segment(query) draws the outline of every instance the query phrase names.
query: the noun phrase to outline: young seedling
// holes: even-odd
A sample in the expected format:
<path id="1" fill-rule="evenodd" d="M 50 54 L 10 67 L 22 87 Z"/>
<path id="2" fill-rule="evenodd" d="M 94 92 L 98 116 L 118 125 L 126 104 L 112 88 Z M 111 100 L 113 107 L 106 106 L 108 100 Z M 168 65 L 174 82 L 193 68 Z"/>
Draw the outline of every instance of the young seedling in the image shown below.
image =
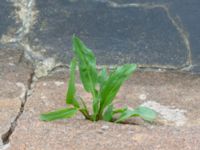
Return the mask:
<path id="1" fill-rule="evenodd" d="M 126 64 L 122 66 L 118 67 L 114 70 L 108 75 L 106 68 L 103 68 L 99 73 L 96 67 L 96 60 L 94 55 L 92 51 L 86 47 L 84 43 L 77 37 L 73 35 L 73 47 L 74 57 L 70 64 L 70 76 L 68 82 L 68 88 L 66 96 L 66 101 L 67 107 L 56 111 L 43 114 L 40 117 L 41 120 L 46 121 L 50 121 L 58 119 L 68 118 L 72 117 L 79 111 L 84 115 L 86 119 L 93 121 L 103 120 L 113 122 L 122 122 L 131 117 L 140 117 L 146 121 L 153 121 L 156 117 L 156 112 L 149 108 L 140 106 L 134 109 L 126 108 L 122 108 L 118 109 L 114 108 L 113 101 L 120 88 L 124 82 L 124 81 L 128 79 L 137 68 L 136 64 Z M 78 67 L 81 81 L 86 92 L 90 93 L 92 96 L 92 106 L 94 112 L 90 113 L 86 105 L 86 104 L 82 98 L 78 99 L 76 95 L 75 80 L 75 75 L 77 65 Z M 116 115 L 119 116 L 115 121 L 114 118 Z"/>

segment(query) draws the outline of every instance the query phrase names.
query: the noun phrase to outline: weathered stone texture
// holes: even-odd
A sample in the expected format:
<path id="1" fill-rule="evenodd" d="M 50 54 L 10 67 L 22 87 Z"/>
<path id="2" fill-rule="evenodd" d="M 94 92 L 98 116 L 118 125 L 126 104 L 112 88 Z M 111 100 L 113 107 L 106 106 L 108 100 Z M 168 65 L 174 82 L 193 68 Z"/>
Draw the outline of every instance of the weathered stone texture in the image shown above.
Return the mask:
<path id="1" fill-rule="evenodd" d="M 2 0 L 0 4 L 0 10 L 1 8 L 0 15 L 0 40 L 3 34 L 5 34 L 9 31 L 9 27 L 10 27 L 14 26 L 16 22 L 15 21 L 13 14 L 14 10 L 14 8 L 11 2 L 10 2 L 6 0 Z"/>
<path id="2" fill-rule="evenodd" d="M 65 76 L 59 74 L 39 80 L 35 85 L 35 87 L 31 96 L 28 100 L 23 114 L 19 120 L 19 123 L 15 131 L 11 137 L 11 142 L 10 149 L 16 150 L 21 149 L 61 149 L 77 149 L 88 150 L 96 149 L 100 150 L 107 149 L 113 150 L 120 149 L 163 149 L 181 149 L 186 150 L 191 149 L 196 149 L 200 146 L 199 135 L 200 137 L 199 122 L 199 109 L 200 103 L 198 103 L 200 78 L 196 76 L 188 76 L 184 74 L 168 73 L 136 73 L 123 87 L 117 97 L 115 105 L 118 107 L 120 105 L 128 105 L 133 107 L 150 102 L 154 102 L 161 105 L 154 109 L 160 113 L 160 119 L 157 120 L 155 124 L 150 125 L 135 119 L 129 121 L 129 123 L 137 123 L 141 125 L 128 124 L 124 125 L 101 122 L 94 123 L 85 120 L 79 114 L 74 118 L 66 120 L 61 120 L 53 122 L 43 122 L 39 120 L 39 115 L 42 113 L 65 107 L 65 102 L 66 80 Z M 79 83 L 77 85 L 79 94 L 90 104 L 90 96 L 86 93 L 84 93 Z M 162 107 L 164 111 L 160 111 L 158 107 Z M 182 121 L 183 121 L 181 125 L 176 123 Z"/>
<path id="3" fill-rule="evenodd" d="M 0 17 L 1 22 L 0 25 L 0 42 L 5 43 L 16 42 L 24 47 L 25 52 L 27 52 L 27 56 L 35 63 L 51 58 L 56 60 L 65 64 L 69 62 L 72 57 L 71 48 L 71 38 L 73 34 L 79 35 L 91 49 L 93 49 L 97 57 L 97 61 L 99 65 L 113 65 L 133 62 L 138 64 L 143 67 L 169 68 L 189 70 L 199 72 L 200 65 L 199 42 L 200 38 L 199 25 L 199 6 L 200 2 L 197 0 L 186 1 L 188 0 L 176 0 L 172 1 L 166 0 L 106 0 L 78 0 L 74 1 L 68 0 L 53 1 L 27 0 L 9 1 L 3 0 L 0 5 L 1 10 Z"/>
<path id="4" fill-rule="evenodd" d="M 31 46 L 39 50 L 42 48 L 47 51 L 43 55 L 53 56 L 65 63 L 69 63 L 70 58 L 72 57 L 71 48 L 71 38 L 73 34 L 75 34 L 85 41 L 88 46 L 93 49 L 97 57 L 97 61 L 99 65 L 106 65 L 104 64 L 113 65 L 134 62 L 143 65 L 170 67 L 181 67 L 185 65 L 187 61 L 187 49 L 183 40 L 179 32 L 165 9 L 157 6 L 151 8 L 142 6 L 136 7 L 116 7 L 106 2 L 95 1 L 91 0 L 77 1 L 38 1 L 36 3 L 36 7 L 39 11 L 38 20 L 32 31 L 29 35 L 29 39 Z"/>
<path id="5" fill-rule="evenodd" d="M 32 72 L 30 67 L 26 67 L 28 66 L 19 62 L 20 59 L 23 52 L 15 49 L 8 49 L 4 48 L 3 50 L 1 47 L 0 52 L 0 115 L 0 137 L 1 135 L 0 144 L 2 146 L 5 135 L 11 127 L 11 123 L 14 122 L 15 119 L 20 111 L 21 105 L 25 98 L 25 93 L 28 87 L 28 83 Z"/>

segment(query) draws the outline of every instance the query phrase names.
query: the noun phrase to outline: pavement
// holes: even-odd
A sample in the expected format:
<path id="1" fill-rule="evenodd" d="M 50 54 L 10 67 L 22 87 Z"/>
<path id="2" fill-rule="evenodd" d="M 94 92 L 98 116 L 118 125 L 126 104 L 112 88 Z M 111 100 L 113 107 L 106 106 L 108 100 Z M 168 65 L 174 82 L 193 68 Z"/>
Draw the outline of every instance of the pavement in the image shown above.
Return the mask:
<path id="1" fill-rule="evenodd" d="M 25 63 L 20 62 L 22 57 L 23 57 L 23 51 L 18 50 L 10 48 L 11 49 L 7 48 L 8 49 L 0 49 L 0 110 L 1 114 L 0 119 L 0 132 L 1 136 L 0 143 L 0 147 L 8 142 L 8 137 L 16 124 L 15 123 L 20 114 L 22 110 L 22 107 L 26 100 L 27 94 L 28 89 L 31 78 L 33 72 L 32 67 L 29 66 Z"/>
<path id="2" fill-rule="evenodd" d="M 155 122 L 151 124 L 143 121 L 137 118 L 130 119 L 124 124 L 115 124 L 102 121 L 92 122 L 85 120 L 83 116 L 79 114 L 74 118 L 55 121 L 53 122 L 43 122 L 39 120 L 39 115 L 42 113 L 65 107 L 65 96 L 66 88 L 69 72 L 67 68 L 60 68 L 51 72 L 46 76 L 40 78 L 36 78 L 33 67 L 27 61 L 23 59 L 23 53 L 19 50 L 5 49 L 0 51 L 1 60 L 0 64 L 1 68 L 1 78 L 0 83 L 1 87 L 0 106 L 1 115 L 0 119 L 1 149 L 16 150 L 39 150 L 46 149 L 51 150 L 60 149 L 73 150 L 80 149 L 85 150 L 96 149 L 100 150 L 107 149 L 111 150 L 126 149 L 145 149 L 156 150 L 165 149 L 198 150 L 200 146 L 200 113 L 199 111 L 200 103 L 199 99 L 200 95 L 200 76 L 188 73 L 171 71 L 138 71 L 124 84 L 116 98 L 115 102 L 115 106 L 125 106 L 136 107 L 140 105 L 147 106 L 157 111 L 159 115 Z M 91 95 L 85 93 L 79 79 L 76 84 L 78 94 L 86 100 L 87 104 L 91 104 Z"/>

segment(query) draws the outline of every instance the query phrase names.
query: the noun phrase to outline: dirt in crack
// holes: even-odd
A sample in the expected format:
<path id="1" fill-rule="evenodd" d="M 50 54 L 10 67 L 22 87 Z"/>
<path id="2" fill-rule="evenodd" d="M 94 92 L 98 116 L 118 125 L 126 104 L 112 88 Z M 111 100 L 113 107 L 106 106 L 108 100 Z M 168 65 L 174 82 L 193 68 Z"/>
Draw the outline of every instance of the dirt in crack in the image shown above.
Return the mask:
<path id="1" fill-rule="evenodd" d="M 30 78 L 28 80 L 28 84 L 25 94 L 24 101 L 22 101 L 21 105 L 20 110 L 13 122 L 11 122 L 11 125 L 8 131 L 1 136 L 1 138 L 3 142 L 4 145 L 8 144 L 10 140 L 10 137 L 14 131 L 17 125 L 17 122 L 20 117 L 23 113 L 24 111 L 25 105 L 29 96 L 29 91 L 32 90 L 32 85 L 34 82 L 34 75 L 35 77 L 34 71 L 30 74 Z"/>

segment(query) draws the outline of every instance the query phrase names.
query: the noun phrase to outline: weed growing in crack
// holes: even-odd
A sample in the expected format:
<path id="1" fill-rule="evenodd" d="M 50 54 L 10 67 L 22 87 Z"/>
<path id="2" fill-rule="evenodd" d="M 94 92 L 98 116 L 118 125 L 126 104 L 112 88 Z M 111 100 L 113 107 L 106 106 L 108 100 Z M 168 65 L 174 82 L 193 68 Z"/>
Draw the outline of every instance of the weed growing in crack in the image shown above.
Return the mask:
<path id="1" fill-rule="evenodd" d="M 70 77 L 68 81 L 68 88 L 66 96 L 66 101 L 67 107 L 63 109 L 56 110 L 56 111 L 43 114 L 39 118 L 44 121 L 49 121 L 66 118 L 71 118 L 79 111 L 84 115 L 86 119 L 93 121 L 103 120 L 111 122 L 115 122 L 117 123 L 122 122 L 131 117 L 140 117 L 146 121 L 153 121 L 156 117 L 156 112 L 149 108 L 140 106 L 134 109 L 128 108 L 122 108 L 118 109 L 114 108 L 113 101 L 121 86 L 137 68 L 136 64 L 126 64 L 122 66 L 118 67 L 108 75 L 106 68 L 104 68 L 99 72 L 97 71 L 96 64 L 96 59 L 92 51 L 86 47 L 84 43 L 77 37 L 73 35 L 73 47 L 74 57 L 70 64 Z M 86 104 L 82 98 L 77 99 L 76 95 L 75 80 L 75 72 L 77 65 L 79 69 L 80 77 L 81 81 L 86 92 L 89 92 L 92 96 L 93 103 L 92 105 L 93 111 L 94 112 L 90 113 L 86 105 Z M 119 116 L 117 119 L 114 119 L 116 115 Z"/>

